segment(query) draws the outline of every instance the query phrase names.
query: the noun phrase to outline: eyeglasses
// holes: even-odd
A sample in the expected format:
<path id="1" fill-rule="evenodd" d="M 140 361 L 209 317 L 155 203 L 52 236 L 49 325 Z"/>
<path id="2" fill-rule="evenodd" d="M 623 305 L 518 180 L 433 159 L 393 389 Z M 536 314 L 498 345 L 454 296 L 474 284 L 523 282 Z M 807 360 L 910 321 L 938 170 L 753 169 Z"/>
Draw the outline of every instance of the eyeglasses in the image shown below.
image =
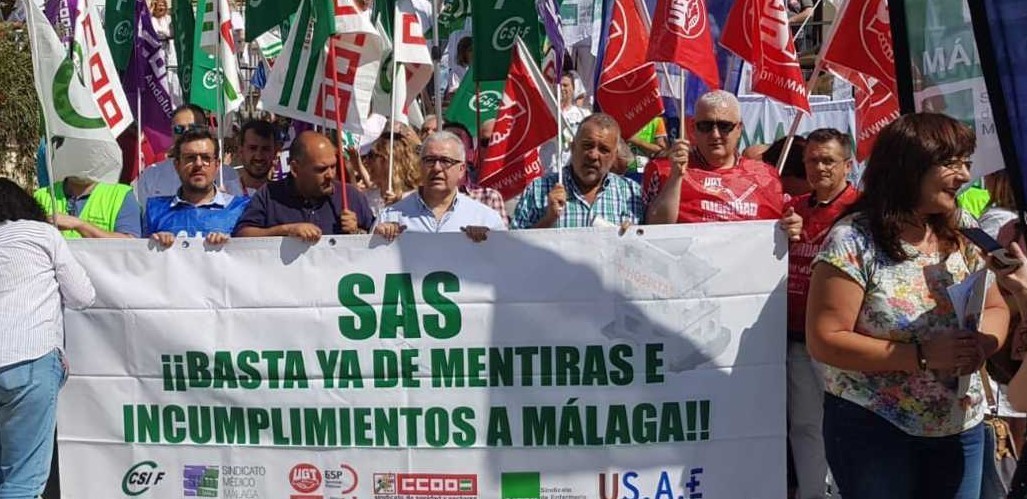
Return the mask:
<path id="1" fill-rule="evenodd" d="M 208 130 L 208 127 L 204 125 L 190 124 L 188 125 L 173 125 L 172 131 L 174 135 L 182 135 L 187 132 Z"/>
<path id="2" fill-rule="evenodd" d="M 703 133 L 711 133 L 715 126 L 722 136 L 732 132 L 737 127 L 738 123 L 726 121 L 696 121 L 695 126 L 697 131 Z"/>
<path id="3" fill-rule="evenodd" d="M 965 167 L 967 171 L 972 171 L 973 163 L 971 160 L 962 158 L 953 158 L 939 164 L 940 167 L 951 172 L 956 172 Z"/>
<path id="4" fill-rule="evenodd" d="M 188 155 L 181 155 L 179 160 L 186 164 L 197 164 L 201 162 L 206 165 L 209 165 L 218 159 L 215 156 L 207 154 L 190 154 Z"/>
<path id="5" fill-rule="evenodd" d="M 426 156 L 421 158 L 421 165 L 425 168 L 432 168 L 437 164 L 441 164 L 444 170 L 448 170 L 457 165 L 462 163 L 462 161 L 442 156 Z"/>

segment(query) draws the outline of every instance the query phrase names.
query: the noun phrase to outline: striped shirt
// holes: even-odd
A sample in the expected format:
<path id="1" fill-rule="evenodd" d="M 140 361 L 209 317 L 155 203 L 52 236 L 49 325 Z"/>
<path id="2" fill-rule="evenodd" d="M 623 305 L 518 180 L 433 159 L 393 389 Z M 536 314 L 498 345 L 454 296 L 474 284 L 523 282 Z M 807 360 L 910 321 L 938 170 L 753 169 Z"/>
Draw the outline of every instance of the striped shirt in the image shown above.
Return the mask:
<path id="1" fill-rule="evenodd" d="M 602 181 L 602 185 L 594 202 L 590 204 L 577 186 L 570 167 L 565 167 L 563 175 L 567 194 L 567 203 L 555 226 L 557 228 L 591 227 L 600 219 L 610 224 L 619 225 L 625 222 L 632 224 L 640 224 L 644 218 L 645 210 L 640 185 L 634 181 L 609 172 Z M 545 216 L 549 193 L 558 182 L 558 173 L 551 173 L 533 181 L 526 189 L 518 203 L 511 225 L 512 229 L 527 229 L 533 227 Z"/>
<path id="2" fill-rule="evenodd" d="M 91 305 L 95 297 L 95 290 L 83 267 L 76 261 L 64 239 L 53 226 L 40 222 L 24 220 L 0 223 L 0 367 L 39 358 L 55 349 L 63 346 L 64 331 L 62 304 L 73 309 L 81 309 Z"/>

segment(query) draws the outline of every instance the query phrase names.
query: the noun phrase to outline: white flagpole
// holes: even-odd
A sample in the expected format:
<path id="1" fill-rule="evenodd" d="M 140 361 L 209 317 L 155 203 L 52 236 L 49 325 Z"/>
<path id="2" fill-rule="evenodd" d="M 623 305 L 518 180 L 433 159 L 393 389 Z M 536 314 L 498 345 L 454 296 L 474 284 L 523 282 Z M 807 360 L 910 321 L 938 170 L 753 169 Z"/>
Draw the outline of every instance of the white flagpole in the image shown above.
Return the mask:
<path id="1" fill-rule="evenodd" d="M 678 76 L 680 93 L 679 100 L 679 139 L 687 139 L 686 126 L 686 104 L 687 82 L 687 71 L 683 68 L 681 68 Z"/>
<path id="2" fill-rule="evenodd" d="M 443 92 L 441 74 L 441 65 L 442 51 L 439 36 L 439 18 L 441 11 L 442 0 L 433 0 L 433 7 L 434 11 L 433 20 L 433 38 L 434 46 L 432 50 L 432 56 L 434 63 L 435 103 L 435 113 L 437 122 L 437 126 L 441 129 L 443 110 Z"/>
<path id="3" fill-rule="evenodd" d="M 844 18 L 843 14 L 851 2 L 846 2 L 835 16 L 836 22 L 832 25 L 826 41 L 821 46 L 820 52 L 817 57 L 815 66 L 806 84 L 807 97 L 812 89 L 818 76 L 823 72 L 824 68 L 823 56 L 833 40 L 837 25 L 837 21 Z M 804 114 L 804 113 L 796 109 L 796 115 L 791 124 L 789 130 L 785 143 L 776 165 L 779 174 L 782 172 Z M 799 34 L 805 26 L 805 21 L 799 31 Z M 818 1 L 817 6 L 821 3 Z"/>
<path id="4" fill-rule="evenodd" d="M 144 134 L 143 130 L 142 119 L 141 98 L 142 88 L 137 87 L 136 111 L 137 127 L 137 139 L 136 143 L 137 149 L 137 157 L 138 163 L 136 172 L 137 176 L 141 175 L 142 171 L 145 167 L 142 147 Z"/>
<path id="5" fill-rule="evenodd" d="M 398 82 L 398 66 L 394 46 L 393 50 L 392 77 L 390 116 L 389 154 L 388 171 L 388 188 L 386 192 L 392 192 L 393 188 L 394 157 L 394 153 L 396 118 L 396 98 Z M 395 29 L 395 25 L 392 27 Z"/>
<path id="6" fill-rule="evenodd" d="M 556 157 L 558 177 L 558 183 L 563 185 L 563 163 L 562 159 L 563 147 L 562 124 L 563 124 L 562 107 L 562 87 L 561 89 L 562 76 L 558 72 L 556 80 L 557 114 L 556 118 L 557 124 L 557 150 Z M 573 106 L 573 94 L 571 97 Z"/>
<path id="7" fill-rule="evenodd" d="M 221 33 L 220 0 L 210 0 L 217 3 L 215 9 L 215 32 L 216 36 L 215 53 L 215 70 L 219 77 L 219 84 L 215 101 L 215 113 L 217 117 L 217 135 L 219 155 L 218 159 L 219 163 L 218 171 L 219 173 L 219 188 L 223 189 L 227 192 L 224 176 L 224 121 L 224 88 L 226 76 L 221 63 L 221 45 L 224 41 Z"/>

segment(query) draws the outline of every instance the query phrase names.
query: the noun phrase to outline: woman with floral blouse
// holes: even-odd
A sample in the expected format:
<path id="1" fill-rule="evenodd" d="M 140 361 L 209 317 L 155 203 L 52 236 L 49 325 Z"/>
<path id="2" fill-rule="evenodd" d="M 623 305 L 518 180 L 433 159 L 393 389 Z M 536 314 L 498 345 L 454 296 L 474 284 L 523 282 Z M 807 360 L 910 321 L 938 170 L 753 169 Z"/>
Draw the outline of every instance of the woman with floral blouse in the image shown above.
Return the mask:
<path id="1" fill-rule="evenodd" d="M 903 116 L 882 130 L 863 176 L 863 195 L 833 227 L 814 263 L 807 309 L 807 343 L 812 357 L 824 364 L 825 394 L 823 427 L 827 460 L 844 499 L 935 498 L 976 498 L 980 496 L 983 455 L 983 419 L 985 407 L 978 369 L 1005 339 L 1009 317 L 1008 310 L 994 284 L 988 288 L 983 316 L 974 330 L 959 330 L 958 319 L 945 289 L 986 266 L 981 253 L 961 239 L 957 229 L 976 223 L 958 208 L 955 197 L 960 187 L 970 181 L 970 160 L 976 141 L 972 128 L 941 114 L 920 113 Z"/>

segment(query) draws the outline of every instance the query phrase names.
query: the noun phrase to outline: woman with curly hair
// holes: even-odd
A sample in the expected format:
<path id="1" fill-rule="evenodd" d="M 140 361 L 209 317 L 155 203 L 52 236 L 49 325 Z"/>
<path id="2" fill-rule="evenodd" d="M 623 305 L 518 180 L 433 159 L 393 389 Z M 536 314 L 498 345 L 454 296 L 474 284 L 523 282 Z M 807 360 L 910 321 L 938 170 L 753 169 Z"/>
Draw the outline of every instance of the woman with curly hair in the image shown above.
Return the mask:
<path id="1" fill-rule="evenodd" d="M 396 202 L 415 190 L 421 184 L 421 172 L 419 155 L 415 144 L 398 133 L 391 135 L 387 133 L 373 143 L 365 161 L 373 184 L 365 193 L 372 210 L 377 218 L 383 208 Z M 389 156 L 390 142 L 394 138 L 394 160 L 391 187 L 389 181 Z"/>
<path id="2" fill-rule="evenodd" d="M 43 491 L 49 475 L 54 442 L 57 396 L 67 376 L 67 364 L 61 349 L 64 342 L 63 307 L 81 309 L 93 304 L 95 292 L 91 282 L 84 270 L 75 259 L 60 232 L 46 221 L 43 209 L 34 198 L 12 181 L 0 177 L 0 470 L 0 497 L 35 497 Z"/>
<path id="3" fill-rule="evenodd" d="M 978 369 L 1006 338 L 1009 311 L 994 284 L 988 288 L 983 313 L 976 327 L 962 330 L 945 288 L 986 267 L 983 256 L 960 238 L 958 229 L 977 224 L 957 207 L 956 194 L 970 179 L 970 160 L 976 141 L 972 128 L 942 114 L 918 113 L 900 117 L 881 131 L 863 177 L 863 195 L 833 227 L 814 262 L 807 308 L 807 344 L 812 357 L 824 364 L 825 395 L 823 429 L 827 458 L 841 495 L 847 499 L 930 498 L 978 498 L 981 490 L 984 434 L 982 426 L 985 404 Z"/>

